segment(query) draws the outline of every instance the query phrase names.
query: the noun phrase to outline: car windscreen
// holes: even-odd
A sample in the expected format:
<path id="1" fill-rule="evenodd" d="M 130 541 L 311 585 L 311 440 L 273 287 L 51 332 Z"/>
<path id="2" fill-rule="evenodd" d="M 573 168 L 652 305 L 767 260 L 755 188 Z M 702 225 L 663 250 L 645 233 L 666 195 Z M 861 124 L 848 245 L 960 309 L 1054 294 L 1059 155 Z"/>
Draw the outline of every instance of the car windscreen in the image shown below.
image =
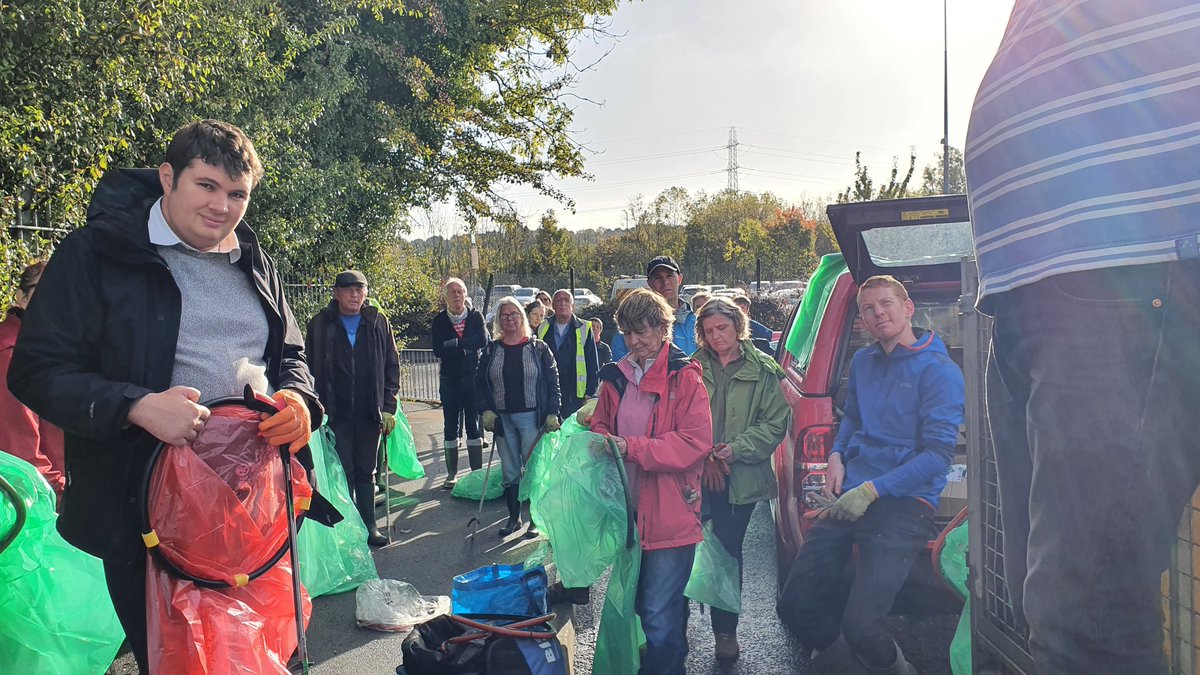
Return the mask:
<path id="1" fill-rule="evenodd" d="M 944 223 L 901 225 L 866 230 L 862 232 L 863 242 L 872 262 L 879 267 L 902 267 L 959 262 L 963 256 L 971 253 L 973 249 L 971 224 L 967 221 Z"/>

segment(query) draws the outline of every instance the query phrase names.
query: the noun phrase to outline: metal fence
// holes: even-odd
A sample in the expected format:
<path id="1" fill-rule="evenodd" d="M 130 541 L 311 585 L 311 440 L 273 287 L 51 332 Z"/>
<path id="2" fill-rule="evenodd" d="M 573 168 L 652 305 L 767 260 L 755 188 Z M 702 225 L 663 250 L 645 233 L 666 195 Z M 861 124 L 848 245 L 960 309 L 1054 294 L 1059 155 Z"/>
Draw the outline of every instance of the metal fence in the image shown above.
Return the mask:
<path id="1" fill-rule="evenodd" d="M 974 672 L 986 672 L 997 667 L 1016 675 L 1032 674 L 1034 670 L 1028 648 L 1027 631 L 1013 611 L 1004 574 L 1003 540 L 1004 534 L 993 444 L 987 419 L 983 383 L 990 337 L 991 320 L 973 310 L 978 274 L 972 258 L 963 262 L 963 291 L 964 367 L 966 383 L 966 411 L 969 434 L 968 453 L 971 524 L 969 534 L 969 554 Z M 1184 512 L 1179 525 L 1176 551 L 1170 568 L 1163 575 L 1161 589 L 1164 618 L 1164 644 L 1172 675 L 1194 675 L 1200 662 L 1200 557 L 1200 495 L 1199 491 Z"/>
<path id="2" fill-rule="evenodd" d="M 439 376 L 439 364 L 431 349 L 404 349 L 399 352 L 400 366 L 400 376 L 399 399 L 440 405 Z"/>
<path id="3" fill-rule="evenodd" d="M 1015 615 L 1007 590 L 1004 574 L 1003 540 L 1004 534 L 993 445 L 987 418 L 984 390 L 984 380 L 992 319 L 973 310 L 977 287 L 977 271 L 973 258 L 964 259 L 962 270 L 962 331 L 964 347 L 964 375 L 966 386 L 965 416 L 968 433 L 969 498 L 968 502 L 971 519 L 968 556 L 970 575 L 972 642 L 975 673 L 1002 665 L 1013 673 L 1033 673 L 1032 660 L 1028 652 L 1027 631 Z"/>

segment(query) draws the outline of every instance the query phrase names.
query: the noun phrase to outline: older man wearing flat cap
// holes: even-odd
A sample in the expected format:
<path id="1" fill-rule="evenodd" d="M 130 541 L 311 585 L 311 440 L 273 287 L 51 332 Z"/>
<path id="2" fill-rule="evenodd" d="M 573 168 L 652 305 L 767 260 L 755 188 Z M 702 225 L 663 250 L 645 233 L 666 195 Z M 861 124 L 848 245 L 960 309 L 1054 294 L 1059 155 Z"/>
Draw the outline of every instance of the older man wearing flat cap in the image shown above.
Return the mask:
<path id="1" fill-rule="evenodd" d="M 348 270 L 336 275 L 331 303 L 310 321 L 307 332 L 306 351 L 320 401 L 325 407 L 353 500 L 368 530 L 368 543 L 372 546 L 384 546 L 388 541 L 378 530 L 375 514 L 374 484 L 380 435 L 390 433 L 395 425 L 399 380 L 399 365 L 397 348 L 387 317 L 367 301 L 368 281 L 360 271 Z"/>

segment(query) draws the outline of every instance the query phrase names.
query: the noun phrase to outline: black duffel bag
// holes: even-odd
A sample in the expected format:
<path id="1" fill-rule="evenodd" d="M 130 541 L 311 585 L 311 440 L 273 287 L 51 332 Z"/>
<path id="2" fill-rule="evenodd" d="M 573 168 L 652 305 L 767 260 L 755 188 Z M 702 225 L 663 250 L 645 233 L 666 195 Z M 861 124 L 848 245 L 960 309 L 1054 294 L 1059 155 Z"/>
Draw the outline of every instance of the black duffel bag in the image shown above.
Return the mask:
<path id="1" fill-rule="evenodd" d="M 569 671 L 565 652 L 550 622 L 555 615 L 549 614 L 531 619 L 516 617 L 464 617 L 452 615 L 439 616 L 417 626 L 402 642 L 403 664 L 396 669 L 397 675 L 566 675 Z"/>

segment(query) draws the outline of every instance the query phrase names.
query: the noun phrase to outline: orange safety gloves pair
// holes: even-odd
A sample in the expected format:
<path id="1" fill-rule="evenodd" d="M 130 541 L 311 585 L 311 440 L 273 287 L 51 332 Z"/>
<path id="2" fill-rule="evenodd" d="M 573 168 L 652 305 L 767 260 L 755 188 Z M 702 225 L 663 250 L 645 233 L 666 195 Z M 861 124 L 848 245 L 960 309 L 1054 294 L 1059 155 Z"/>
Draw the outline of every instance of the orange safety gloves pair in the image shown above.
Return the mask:
<path id="1" fill-rule="evenodd" d="M 311 417 L 307 404 L 301 395 L 291 390 L 283 389 L 274 393 L 273 400 L 284 405 L 279 412 L 269 415 L 264 413 L 258 430 L 271 446 L 281 447 L 286 446 L 293 455 L 308 444 L 311 435 Z"/>

